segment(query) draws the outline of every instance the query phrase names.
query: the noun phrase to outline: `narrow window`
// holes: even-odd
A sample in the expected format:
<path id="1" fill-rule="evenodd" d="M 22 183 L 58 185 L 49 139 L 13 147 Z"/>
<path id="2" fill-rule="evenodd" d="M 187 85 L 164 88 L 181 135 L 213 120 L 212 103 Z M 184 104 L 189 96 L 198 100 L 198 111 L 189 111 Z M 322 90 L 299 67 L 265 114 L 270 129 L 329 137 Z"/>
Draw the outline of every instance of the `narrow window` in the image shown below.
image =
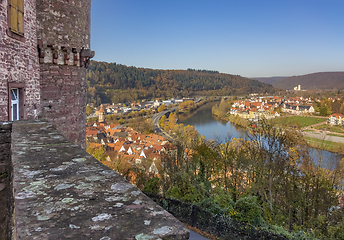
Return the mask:
<path id="1" fill-rule="evenodd" d="M 19 89 L 11 89 L 11 121 L 15 121 L 19 120 Z"/>
<path id="2" fill-rule="evenodd" d="M 21 36 L 23 36 L 23 14 L 24 16 L 23 7 L 23 0 L 10 0 L 9 10 L 10 14 L 10 28 L 11 32 L 15 33 Z"/>

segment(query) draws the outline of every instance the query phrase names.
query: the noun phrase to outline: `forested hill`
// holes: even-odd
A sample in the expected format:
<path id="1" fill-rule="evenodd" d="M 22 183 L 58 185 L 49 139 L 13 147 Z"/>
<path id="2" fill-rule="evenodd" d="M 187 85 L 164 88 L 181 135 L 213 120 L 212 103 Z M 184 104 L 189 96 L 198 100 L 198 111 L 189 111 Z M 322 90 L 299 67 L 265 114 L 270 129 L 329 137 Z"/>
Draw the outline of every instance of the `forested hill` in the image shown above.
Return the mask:
<path id="1" fill-rule="evenodd" d="M 250 78 L 256 80 L 257 80 L 264 83 L 272 84 L 272 85 L 276 82 L 281 80 L 286 77 L 258 77 L 256 78 Z"/>
<path id="2" fill-rule="evenodd" d="M 88 95 L 88 102 L 92 102 L 96 104 L 105 103 L 131 102 L 143 99 L 162 98 L 168 98 L 189 97 L 197 95 L 241 95 L 249 93 L 270 93 L 274 92 L 274 88 L 270 85 L 236 75 L 225 74 L 214 71 L 187 69 L 189 70 L 159 70 L 131 67 L 114 63 L 91 61 L 87 73 Z"/>
<path id="3" fill-rule="evenodd" d="M 292 90 L 296 85 L 301 85 L 301 89 L 308 90 L 340 90 L 344 89 L 344 72 L 321 72 L 315 73 L 305 75 L 289 77 L 284 78 L 278 81 L 272 83 L 273 86 L 277 88 L 287 89 Z"/>

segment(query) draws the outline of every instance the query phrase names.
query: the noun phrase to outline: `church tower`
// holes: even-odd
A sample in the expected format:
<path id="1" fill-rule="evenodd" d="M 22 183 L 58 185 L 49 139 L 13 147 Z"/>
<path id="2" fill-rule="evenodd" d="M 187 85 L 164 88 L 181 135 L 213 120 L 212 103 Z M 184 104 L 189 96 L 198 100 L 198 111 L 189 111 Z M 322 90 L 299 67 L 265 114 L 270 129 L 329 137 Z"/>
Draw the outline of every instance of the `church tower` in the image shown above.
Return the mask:
<path id="1" fill-rule="evenodd" d="M 105 122 L 105 111 L 103 105 L 102 103 L 99 111 L 99 118 L 98 119 L 99 123 L 101 123 Z"/>

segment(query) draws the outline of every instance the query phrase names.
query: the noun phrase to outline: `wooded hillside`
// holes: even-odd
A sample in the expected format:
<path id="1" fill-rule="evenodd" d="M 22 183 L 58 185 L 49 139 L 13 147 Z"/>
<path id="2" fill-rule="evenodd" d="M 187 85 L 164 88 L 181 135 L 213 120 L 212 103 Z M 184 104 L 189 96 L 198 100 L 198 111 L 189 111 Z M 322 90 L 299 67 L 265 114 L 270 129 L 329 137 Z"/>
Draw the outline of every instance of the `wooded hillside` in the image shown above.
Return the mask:
<path id="1" fill-rule="evenodd" d="M 188 97 L 198 95 L 245 95 L 249 93 L 274 93 L 274 88 L 270 85 L 236 75 L 225 74 L 214 71 L 189 69 L 185 70 L 159 70 L 131 67 L 114 63 L 91 61 L 87 73 L 88 95 L 88 102 L 92 102 L 97 105 L 101 103 L 107 103 L 130 102 L 145 99 L 160 98 L 165 99 L 173 97 Z"/>
<path id="2" fill-rule="evenodd" d="M 316 73 L 298 76 L 287 77 L 280 80 L 272 83 L 273 86 L 277 88 L 287 89 L 292 90 L 295 86 L 300 85 L 302 90 L 340 90 L 344 89 L 344 72 L 320 72 Z"/>
<path id="3" fill-rule="evenodd" d="M 269 84 L 272 84 L 276 82 L 281 80 L 282 79 L 287 77 L 258 77 L 256 78 L 251 78 L 251 79 L 260 81 L 261 82 Z"/>

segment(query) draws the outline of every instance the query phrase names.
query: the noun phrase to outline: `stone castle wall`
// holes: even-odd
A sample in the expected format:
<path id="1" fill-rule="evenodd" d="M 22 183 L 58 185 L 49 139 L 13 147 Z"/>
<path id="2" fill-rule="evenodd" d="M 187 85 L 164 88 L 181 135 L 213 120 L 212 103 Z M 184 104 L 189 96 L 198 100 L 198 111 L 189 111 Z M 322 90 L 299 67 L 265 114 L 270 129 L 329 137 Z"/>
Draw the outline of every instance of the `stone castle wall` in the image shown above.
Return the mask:
<path id="1" fill-rule="evenodd" d="M 42 116 L 52 122 L 57 129 L 63 133 L 69 140 L 74 142 L 84 148 L 86 147 L 85 133 L 86 113 L 85 115 L 86 97 L 86 69 L 91 53 L 89 50 L 90 46 L 90 0 L 57 1 L 51 0 L 37 0 L 37 32 L 40 69 L 40 73 Z"/>
<path id="2" fill-rule="evenodd" d="M 85 110 L 86 102 L 86 92 L 85 69 L 77 66 L 41 64 L 40 68 L 41 70 L 41 100 L 43 117 L 49 120 L 65 137 L 83 148 L 86 148 L 86 130 L 85 126 L 86 116 Z"/>
<path id="3" fill-rule="evenodd" d="M 54 0 L 36 0 L 37 4 L 37 22 L 38 28 L 37 32 L 38 38 L 42 40 L 44 45 L 48 45 L 53 44 L 57 46 L 83 48 L 90 49 L 90 10 L 91 0 L 72 0 L 74 1 L 62 0 L 58 1 Z"/>
<path id="4" fill-rule="evenodd" d="M 25 100 L 23 104 L 23 114 L 20 114 L 20 119 L 33 118 L 39 113 L 40 109 L 39 70 L 37 47 L 36 22 L 36 6 L 35 1 L 24 1 L 24 38 L 21 40 L 16 39 L 8 35 L 8 16 L 7 12 L 9 0 L 2 0 L 0 3 L 0 121 L 9 121 L 9 116 L 8 114 L 9 110 L 8 99 L 10 87 L 24 86 L 25 91 L 23 95 Z"/>

